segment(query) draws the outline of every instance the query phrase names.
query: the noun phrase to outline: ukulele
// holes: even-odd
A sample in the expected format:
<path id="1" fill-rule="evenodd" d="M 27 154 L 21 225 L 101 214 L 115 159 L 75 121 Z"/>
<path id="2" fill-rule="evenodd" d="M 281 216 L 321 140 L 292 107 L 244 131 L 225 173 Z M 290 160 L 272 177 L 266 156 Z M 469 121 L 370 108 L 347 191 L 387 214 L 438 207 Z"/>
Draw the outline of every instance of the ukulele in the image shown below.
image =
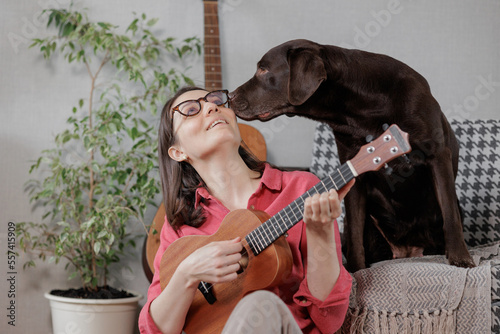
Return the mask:
<path id="1" fill-rule="evenodd" d="M 333 173 L 322 180 L 293 202 L 272 217 L 262 211 L 242 209 L 232 211 L 223 220 L 217 232 L 213 235 L 185 236 L 178 239 L 171 244 L 162 256 L 160 268 L 160 281 L 162 290 L 166 287 L 179 264 L 194 251 L 214 241 L 228 240 L 241 236 L 243 246 L 241 266 L 236 279 L 230 282 L 213 284 L 201 281 L 187 315 L 184 330 L 187 334 L 198 333 L 220 333 L 235 306 L 247 293 L 278 285 L 290 274 L 292 266 L 292 255 L 288 244 L 284 237 L 285 233 L 303 218 L 304 201 L 307 197 L 334 189 L 339 190 L 355 177 L 369 171 L 377 171 L 390 161 L 411 151 L 407 133 L 401 131 L 397 125 L 392 125 L 377 139 L 361 147 L 356 156 L 342 165 Z"/>

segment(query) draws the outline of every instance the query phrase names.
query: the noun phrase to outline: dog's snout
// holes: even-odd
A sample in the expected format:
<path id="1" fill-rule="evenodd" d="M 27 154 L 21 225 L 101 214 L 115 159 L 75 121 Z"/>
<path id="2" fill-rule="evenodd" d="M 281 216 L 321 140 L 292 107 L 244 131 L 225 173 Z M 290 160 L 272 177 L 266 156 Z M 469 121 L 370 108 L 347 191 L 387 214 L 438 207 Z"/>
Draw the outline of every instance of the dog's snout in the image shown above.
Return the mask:
<path id="1" fill-rule="evenodd" d="M 241 98 L 241 95 L 238 95 L 237 90 L 234 91 L 228 94 L 229 98 L 230 107 L 236 112 L 246 110 L 249 106 L 249 104 L 247 100 L 243 98 Z"/>

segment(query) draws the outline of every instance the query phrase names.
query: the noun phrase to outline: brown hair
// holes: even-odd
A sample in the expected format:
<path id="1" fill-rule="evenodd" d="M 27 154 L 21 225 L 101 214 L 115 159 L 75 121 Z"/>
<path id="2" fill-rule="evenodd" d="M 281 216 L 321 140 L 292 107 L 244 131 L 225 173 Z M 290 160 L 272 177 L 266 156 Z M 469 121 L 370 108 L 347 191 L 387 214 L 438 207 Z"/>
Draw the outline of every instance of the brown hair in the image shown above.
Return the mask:
<path id="1" fill-rule="evenodd" d="M 201 205 L 195 209 L 195 194 L 198 187 L 206 187 L 205 183 L 196 171 L 189 163 L 184 161 L 178 162 L 170 158 L 168 151 L 171 146 L 175 144 L 176 138 L 173 129 L 173 114 L 171 110 L 173 102 L 180 96 L 189 91 L 206 89 L 192 86 L 188 86 L 180 89 L 176 93 L 165 105 L 162 110 L 159 128 L 158 145 L 159 165 L 163 199 L 167 220 L 176 231 L 183 225 L 198 227 L 203 224 L 206 218 L 203 213 Z M 264 162 L 257 159 L 255 156 L 240 145 L 239 149 L 239 153 L 245 163 L 251 170 L 259 172 L 261 177 L 265 166 Z"/>

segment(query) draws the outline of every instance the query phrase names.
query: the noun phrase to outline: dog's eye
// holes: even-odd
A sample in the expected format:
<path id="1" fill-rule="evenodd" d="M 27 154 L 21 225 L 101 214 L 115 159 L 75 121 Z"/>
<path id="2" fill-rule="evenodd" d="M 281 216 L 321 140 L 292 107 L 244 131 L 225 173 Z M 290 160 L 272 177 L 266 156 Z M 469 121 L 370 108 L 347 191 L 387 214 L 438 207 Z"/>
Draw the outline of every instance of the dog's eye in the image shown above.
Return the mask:
<path id="1" fill-rule="evenodd" d="M 257 75 L 263 75 L 267 73 L 268 71 L 267 69 L 260 67 L 257 70 Z"/>

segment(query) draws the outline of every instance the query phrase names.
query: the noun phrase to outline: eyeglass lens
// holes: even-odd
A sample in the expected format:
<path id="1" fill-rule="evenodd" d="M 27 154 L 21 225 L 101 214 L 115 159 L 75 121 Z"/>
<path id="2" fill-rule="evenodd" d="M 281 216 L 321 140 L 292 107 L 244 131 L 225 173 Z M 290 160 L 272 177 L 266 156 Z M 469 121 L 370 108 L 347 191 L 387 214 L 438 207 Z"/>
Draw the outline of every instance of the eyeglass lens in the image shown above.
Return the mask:
<path id="1" fill-rule="evenodd" d="M 218 106 L 222 106 L 228 102 L 228 97 L 226 91 L 216 91 L 208 93 L 205 97 L 196 100 L 192 100 L 186 101 L 178 105 L 178 109 L 180 113 L 186 116 L 193 116 L 197 114 L 201 111 L 201 105 L 200 101 L 203 100 L 207 102 L 213 103 Z"/>

